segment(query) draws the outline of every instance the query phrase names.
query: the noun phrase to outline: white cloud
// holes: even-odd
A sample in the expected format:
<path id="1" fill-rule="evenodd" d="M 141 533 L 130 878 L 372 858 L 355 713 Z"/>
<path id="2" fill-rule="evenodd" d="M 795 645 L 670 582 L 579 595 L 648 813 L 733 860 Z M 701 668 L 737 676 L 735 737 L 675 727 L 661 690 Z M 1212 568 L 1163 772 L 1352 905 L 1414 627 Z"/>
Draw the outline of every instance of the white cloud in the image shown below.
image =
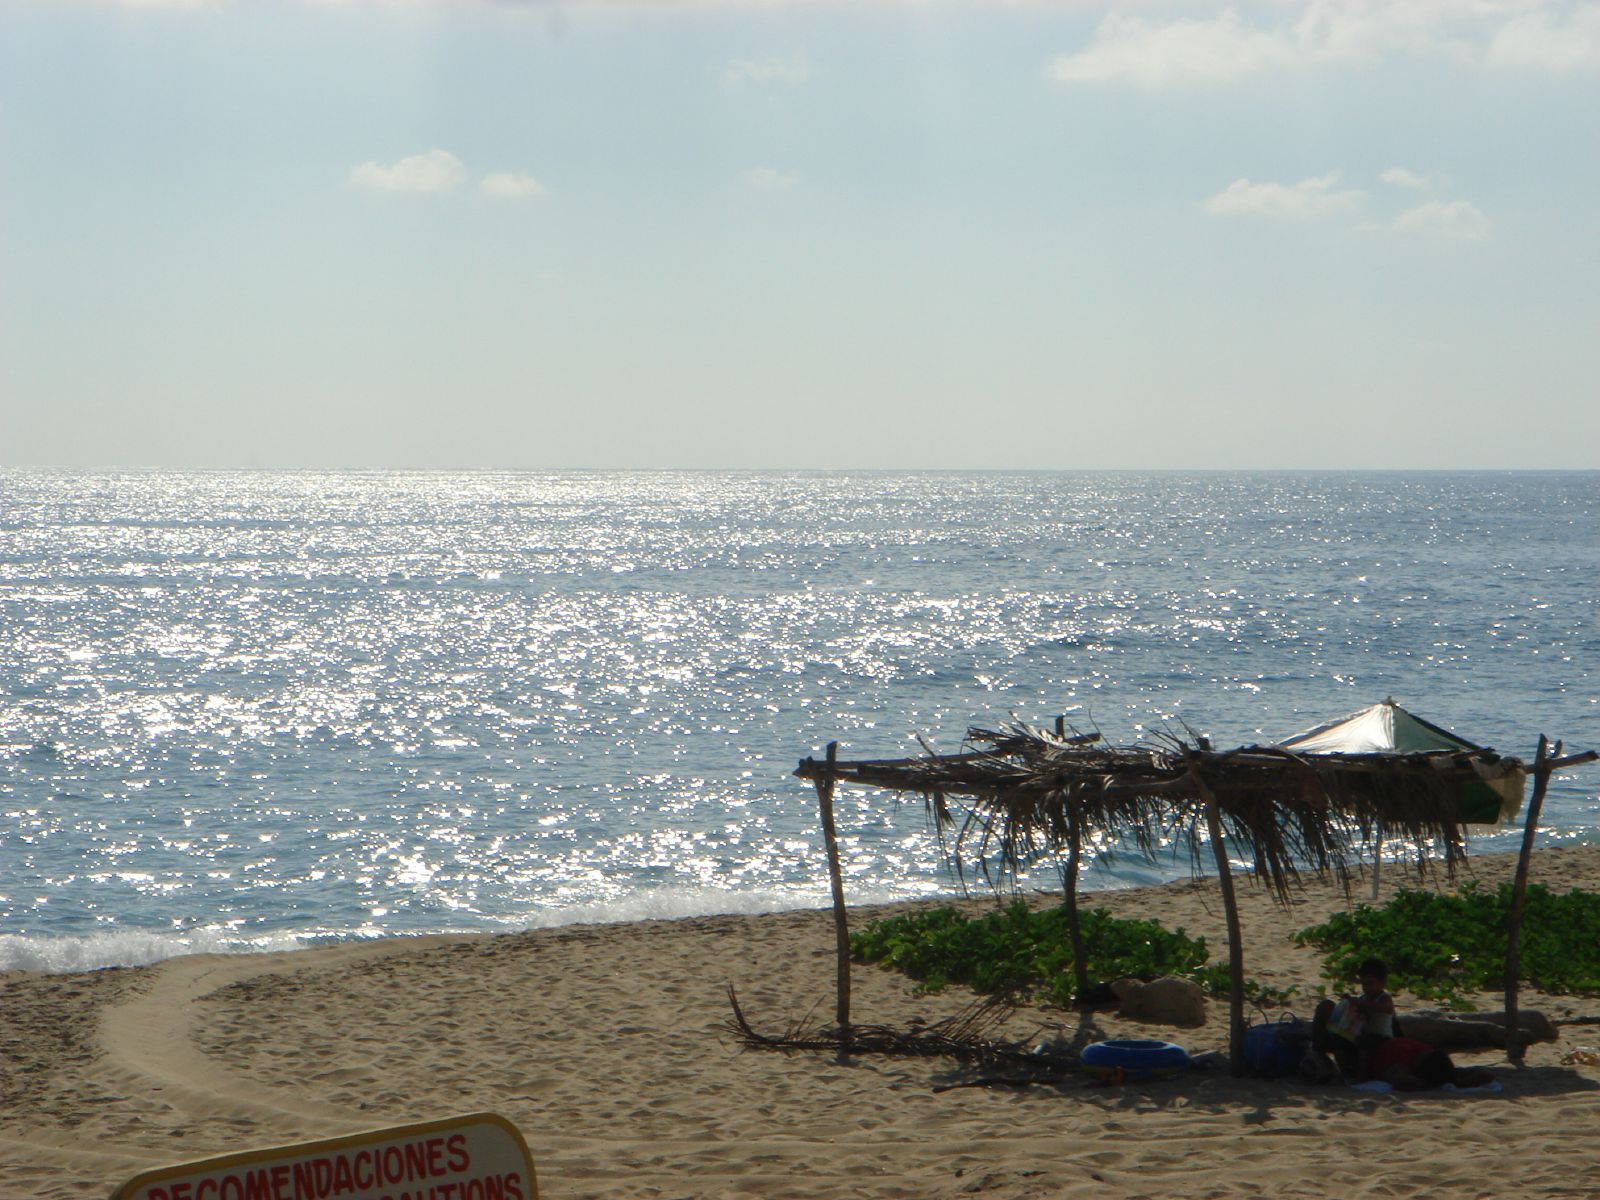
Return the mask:
<path id="1" fill-rule="evenodd" d="M 787 60 L 733 60 L 727 67 L 724 77 L 729 85 L 776 83 L 790 85 L 797 85 L 809 79 L 809 67 L 802 58 Z"/>
<path id="2" fill-rule="evenodd" d="M 394 192 L 427 193 L 449 192 L 465 179 L 465 167 L 455 155 L 440 149 L 433 149 L 421 154 L 407 157 L 387 166 L 371 161 L 350 168 L 348 182 L 351 186 L 369 190 Z"/>
<path id="3" fill-rule="evenodd" d="M 1495 66 L 1563 71 L 1600 68 L 1600 4 L 1579 5 L 1566 14 L 1557 14 L 1546 8 L 1522 14 L 1506 22 L 1495 34 L 1488 47 L 1486 61 Z"/>
<path id="4" fill-rule="evenodd" d="M 1405 0 L 1404 4 L 1385 0 L 1316 0 L 1304 6 L 1303 16 L 1285 34 L 1305 61 L 1368 66 L 1396 54 L 1471 62 L 1491 24 L 1500 18 L 1495 0 L 1480 0 L 1475 4 L 1463 4 L 1456 0 Z"/>
<path id="5" fill-rule="evenodd" d="M 1341 173 L 1334 171 L 1324 176 L 1309 178 L 1294 184 L 1255 183 L 1241 177 L 1206 202 L 1206 211 L 1215 216 L 1245 216 L 1287 221 L 1307 220 L 1357 210 L 1364 201 L 1364 193 L 1356 190 L 1335 191 Z"/>
<path id="6" fill-rule="evenodd" d="M 1600 2 L 1582 0 L 1303 0 L 1297 4 L 1266 6 L 1251 20 L 1229 7 L 1215 17 L 1150 20 L 1112 12 L 1100 22 L 1087 48 L 1055 58 L 1045 74 L 1056 82 L 1078 84 L 1121 83 L 1150 88 L 1232 83 L 1270 71 L 1301 70 L 1318 65 L 1368 66 L 1398 56 L 1444 59 L 1469 66 L 1567 71 L 1600 67 Z"/>
<path id="7" fill-rule="evenodd" d="M 546 189 L 538 180 L 523 172 L 498 172 L 485 175 L 479 183 L 480 194 L 497 199 L 525 199 L 545 195 Z"/>
<path id="8" fill-rule="evenodd" d="M 1412 208 L 1395 219 L 1393 226 L 1396 230 L 1434 234 L 1464 240 L 1483 240 L 1493 232 L 1494 224 L 1477 206 L 1465 201 L 1440 202 L 1434 201 Z"/>
<path id="9" fill-rule="evenodd" d="M 1447 181 L 1447 177 L 1439 173 L 1427 172 L 1416 172 L 1406 168 L 1397 166 L 1383 171 L 1379 177 L 1381 181 L 1396 187 L 1412 190 L 1426 190 L 1444 185 Z"/>
<path id="10" fill-rule="evenodd" d="M 1295 53 L 1279 34 L 1247 27 L 1231 9 L 1212 20 L 1182 19 L 1162 25 L 1112 12 L 1100 22 L 1090 46 L 1082 52 L 1058 57 L 1047 70 L 1047 77 L 1061 83 L 1098 83 L 1123 81 L 1150 88 L 1199 83 L 1221 83 L 1264 70 L 1293 65 Z"/>
<path id="11" fill-rule="evenodd" d="M 798 181 L 798 177 L 771 167 L 756 167 L 745 172 L 745 179 L 753 187 L 764 189 L 779 189 L 793 187 Z"/>

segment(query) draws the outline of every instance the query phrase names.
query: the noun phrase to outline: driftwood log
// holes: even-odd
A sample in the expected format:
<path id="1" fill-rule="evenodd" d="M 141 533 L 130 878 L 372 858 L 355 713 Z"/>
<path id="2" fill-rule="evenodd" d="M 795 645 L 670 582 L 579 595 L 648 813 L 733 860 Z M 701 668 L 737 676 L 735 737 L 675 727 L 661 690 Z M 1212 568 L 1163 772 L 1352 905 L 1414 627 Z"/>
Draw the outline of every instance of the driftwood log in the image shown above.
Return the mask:
<path id="1" fill-rule="evenodd" d="M 1404 1035 L 1447 1050 L 1480 1047 L 1507 1047 L 1507 1024 L 1505 1011 L 1460 1014 L 1404 1013 L 1399 1020 Z M 1517 1013 L 1517 1042 L 1524 1046 L 1533 1042 L 1557 1041 L 1559 1036 L 1557 1029 L 1547 1017 L 1536 1011 L 1524 1010 Z"/>

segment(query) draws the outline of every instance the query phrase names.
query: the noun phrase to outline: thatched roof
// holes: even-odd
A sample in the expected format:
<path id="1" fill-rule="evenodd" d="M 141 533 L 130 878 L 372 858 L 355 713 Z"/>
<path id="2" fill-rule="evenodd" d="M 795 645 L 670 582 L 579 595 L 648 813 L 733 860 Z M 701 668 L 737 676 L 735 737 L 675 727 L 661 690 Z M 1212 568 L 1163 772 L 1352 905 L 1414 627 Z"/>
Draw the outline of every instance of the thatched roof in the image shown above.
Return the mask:
<path id="1" fill-rule="evenodd" d="M 1203 737 L 1171 735 L 1153 744 L 1118 747 L 1102 744 L 1096 735 L 1070 735 L 1018 723 L 999 730 L 971 729 L 962 753 L 899 759 L 825 762 L 807 757 L 794 773 L 815 782 L 827 778 L 922 796 L 944 845 L 959 870 L 971 864 L 987 877 L 1013 875 L 1041 853 L 1060 850 L 1098 833 L 1126 839 L 1147 853 L 1174 836 L 1194 857 L 1207 826 L 1207 803 L 1212 801 L 1226 839 L 1282 898 L 1302 870 L 1346 879 L 1365 839 L 1381 826 L 1387 836 L 1430 845 L 1450 873 L 1466 854 L 1456 801 L 1461 790 L 1488 772 L 1519 764 L 1482 749 L 1403 754 L 1298 754 L 1270 745 L 1214 751 Z M 1429 866 L 1428 856 L 1418 854 L 1419 871 Z"/>

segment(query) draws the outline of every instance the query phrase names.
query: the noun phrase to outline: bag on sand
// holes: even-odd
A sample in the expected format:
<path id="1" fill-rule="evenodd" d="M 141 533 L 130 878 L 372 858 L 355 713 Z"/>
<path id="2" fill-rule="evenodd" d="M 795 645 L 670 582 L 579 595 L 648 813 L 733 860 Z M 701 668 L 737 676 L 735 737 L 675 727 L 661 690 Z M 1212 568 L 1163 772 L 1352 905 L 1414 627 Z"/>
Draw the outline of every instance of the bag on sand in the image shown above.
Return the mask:
<path id="1" fill-rule="evenodd" d="M 1253 1075 L 1265 1078 L 1296 1075 L 1300 1060 L 1310 1043 L 1310 1030 L 1308 1025 L 1292 1013 L 1285 1012 L 1276 1020 L 1250 1025 L 1245 1032 L 1244 1050 L 1246 1069 Z"/>

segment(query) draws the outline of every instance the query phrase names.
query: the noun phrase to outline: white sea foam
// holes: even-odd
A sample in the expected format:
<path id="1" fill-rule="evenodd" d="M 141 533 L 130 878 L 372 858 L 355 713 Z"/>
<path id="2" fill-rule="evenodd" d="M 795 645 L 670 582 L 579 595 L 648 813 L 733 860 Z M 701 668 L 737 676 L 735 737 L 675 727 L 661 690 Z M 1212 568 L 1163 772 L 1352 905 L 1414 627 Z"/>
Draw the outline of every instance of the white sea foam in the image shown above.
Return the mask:
<path id="1" fill-rule="evenodd" d="M 0 935 L 0 971 L 29 971 L 54 974 L 143 966 L 188 954 L 249 954 L 300 950 L 345 941 L 421 935 L 421 931 L 388 930 L 370 922 L 352 929 L 319 928 L 246 937 L 229 930 L 202 929 L 180 934 L 134 930 L 62 937 Z M 831 889 L 824 884 L 772 889 L 731 890 L 726 888 L 662 887 L 649 889 L 612 900 L 577 903 L 562 907 L 545 906 L 468 925 L 438 926 L 425 932 L 462 935 L 730 915 L 754 915 L 826 908 L 832 905 Z M 956 899 L 982 893 L 956 887 L 944 880 L 858 881 L 847 887 L 847 902 L 854 907 L 933 899 Z M 1083 876 L 1085 888 L 1116 889 L 1174 877 L 1169 871 L 1117 875 L 1091 865 Z"/>
<path id="2" fill-rule="evenodd" d="M 739 891 L 716 889 L 662 889 L 638 894 L 614 901 L 580 905 L 558 910 L 542 910 L 533 914 L 505 918 L 506 928 L 531 929 L 577 924 L 601 924 L 723 915 L 750 915 L 821 908 L 832 904 L 831 894 L 826 884 L 820 887 Z M 877 885 L 851 889 L 848 899 L 851 904 L 877 904 L 955 894 L 946 889 Z"/>
<path id="3" fill-rule="evenodd" d="M 406 935 L 386 932 L 369 925 L 360 929 L 339 931 L 319 929 L 251 937 L 214 929 L 175 934 L 133 930 L 74 937 L 29 937 L 0 934 L 0 971 L 29 971 L 54 974 L 148 965 L 188 954 L 245 954 L 300 950 L 342 941 Z M 585 924 L 603 924 L 801 910 L 831 905 L 830 892 L 826 888 L 739 892 L 717 889 L 658 889 L 614 901 L 576 904 L 565 908 L 542 907 L 530 913 L 503 916 L 485 924 L 435 929 L 430 932 L 469 934 L 491 931 L 509 932 Z M 851 893 L 851 903 L 870 904 L 925 897 L 936 893 L 918 889 L 867 887 Z"/>
<path id="4" fill-rule="evenodd" d="M 0 935 L 0 971 L 33 971 L 53 974 L 97 970 L 106 968 L 142 966 L 189 954 L 264 952 L 305 948 L 313 940 L 287 935 L 247 939 L 211 931 L 180 935 L 127 930 L 76 937 L 25 937 L 17 935 Z"/>

